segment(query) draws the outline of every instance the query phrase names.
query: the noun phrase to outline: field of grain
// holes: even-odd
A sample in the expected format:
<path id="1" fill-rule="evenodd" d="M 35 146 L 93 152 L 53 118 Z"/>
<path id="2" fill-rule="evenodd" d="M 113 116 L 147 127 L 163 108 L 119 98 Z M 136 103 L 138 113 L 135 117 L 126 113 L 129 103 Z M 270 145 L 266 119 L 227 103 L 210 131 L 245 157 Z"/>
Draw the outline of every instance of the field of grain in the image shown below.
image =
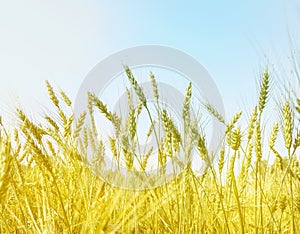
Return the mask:
<path id="1" fill-rule="evenodd" d="M 94 169 L 101 165 L 101 158 L 109 148 L 117 160 L 122 155 L 127 169 L 144 172 L 147 165 L 147 151 L 141 161 L 137 151 L 137 120 L 142 109 L 147 110 L 147 101 L 141 88 L 128 67 L 125 71 L 136 94 L 140 100 L 138 107 L 131 107 L 128 116 L 123 116 L 124 121 L 99 100 L 95 94 L 89 93 L 88 109 L 76 119 L 72 109 L 72 103 L 64 92 L 56 92 L 47 81 L 46 85 L 51 101 L 56 110 L 52 115 L 44 116 L 41 122 L 32 121 L 21 108 L 16 110 L 19 122 L 14 126 L 4 126 L 0 117 L 0 233 L 300 233 L 300 165 L 297 150 L 300 145 L 299 117 L 300 113 L 300 100 L 290 98 L 281 100 L 276 108 L 279 114 L 277 121 L 264 124 L 262 119 L 275 114 L 265 110 L 270 92 L 270 75 L 268 71 L 264 72 L 261 78 L 259 96 L 246 125 L 239 122 L 244 112 L 239 112 L 228 121 L 224 120 L 211 106 L 207 105 L 205 110 L 225 125 L 224 140 L 220 144 L 220 150 L 213 161 L 209 153 L 204 133 L 198 129 L 190 113 L 190 101 L 192 94 L 192 84 L 187 87 L 182 112 L 182 119 L 184 123 L 184 132 L 179 132 L 167 110 L 158 104 L 159 121 L 164 129 L 165 135 L 158 139 L 158 163 L 161 168 L 160 175 L 164 174 L 164 166 L 168 158 L 176 157 L 176 154 L 182 147 L 187 158 L 194 147 L 200 158 L 207 164 L 207 169 L 201 177 L 195 174 L 188 164 L 181 173 L 164 184 L 153 188 L 137 190 L 116 187 L 104 181 L 96 174 Z M 97 119 L 93 118 L 95 111 L 103 114 L 116 130 L 108 144 L 95 137 L 98 133 L 94 124 Z M 87 157 L 88 147 L 99 155 L 93 164 L 88 163 Z M 160 96 L 154 76 L 151 72 L 150 77 L 155 97 Z M 268 161 L 269 156 L 275 158 L 274 164 Z M 277 142 L 279 137 L 283 139 L 283 145 Z M 92 123 L 87 126 L 86 120 Z M 150 127 L 149 132 L 156 130 Z M 265 130 L 270 128 L 270 134 Z M 139 164 L 133 164 L 136 159 Z"/>

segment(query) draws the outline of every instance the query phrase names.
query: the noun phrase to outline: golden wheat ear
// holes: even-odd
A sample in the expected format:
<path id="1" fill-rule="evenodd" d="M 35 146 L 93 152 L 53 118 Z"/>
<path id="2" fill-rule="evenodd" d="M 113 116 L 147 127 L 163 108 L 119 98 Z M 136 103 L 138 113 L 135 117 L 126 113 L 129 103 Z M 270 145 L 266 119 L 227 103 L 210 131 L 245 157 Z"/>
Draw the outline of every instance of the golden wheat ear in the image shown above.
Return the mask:
<path id="1" fill-rule="evenodd" d="M 270 76 L 268 70 L 266 70 L 263 75 L 263 78 L 260 85 L 260 93 L 258 105 L 259 113 L 261 114 L 263 111 L 266 105 L 267 100 L 269 95 L 270 79 Z"/>

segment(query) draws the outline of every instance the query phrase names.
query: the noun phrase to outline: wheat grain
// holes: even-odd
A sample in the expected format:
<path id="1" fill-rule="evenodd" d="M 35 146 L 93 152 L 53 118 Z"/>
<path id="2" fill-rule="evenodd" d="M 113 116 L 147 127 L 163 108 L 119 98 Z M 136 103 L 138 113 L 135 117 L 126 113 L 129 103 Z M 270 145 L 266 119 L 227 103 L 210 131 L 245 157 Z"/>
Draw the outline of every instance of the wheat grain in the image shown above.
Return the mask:
<path id="1" fill-rule="evenodd" d="M 73 122 L 74 118 L 74 114 L 71 114 L 67 119 L 67 121 L 65 125 L 64 126 L 64 132 L 63 137 L 66 138 L 71 135 L 71 129 Z"/>
<path id="2" fill-rule="evenodd" d="M 132 73 L 132 72 L 127 65 L 126 67 L 125 65 L 125 71 L 128 78 L 137 95 L 139 99 L 143 104 L 146 108 L 147 104 L 147 101 L 142 89 L 138 84 Z"/>
<path id="3" fill-rule="evenodd" d="M 157 102 L 159 99 L 159 97 L 158 86 L 155 79 L 154 75 L 151 71 L 150 74 L 150 78 L 151 82 L 154 95 L 154 96 Z"/>
<path id="4" fill-rule="evenodd" d="M 58 132 L 59 130 L 59 126 L 57 124 L 50 116 L 46 116 L 45 118 L 50 125 L 54 128 L 54 130 Z"/>
<path id="5" fill-rule="evenodd" d="M 224 167 L 225 152 L 225 150 L 223 147 L 220 152 L 219 162 L 218 163 L 218 167 L 220 175 L 221 175 Z"/>
<path id="6" fill-rule="evenodd" d="M 289 151 L 291 148 L 292 143 L 293 125 L 293 121 L 291 109 L 289 103 L 290 102 L 286 102 L 284 107 L 283 110 L 283 128 L 284 134 L 285 146 Z"/>
<path id="7" fill-rule="evenodd" d="M 224 119 L 219 112 L 208 103 L 206 104 L 205 105 L 205 106 L 209 113 L 210 113 L 222 123 L 225 124 L 225 120 Z"/>
<path id="8" fill-rule="evenodd" d="M 240 112 L 237 112 L 229 123 L 229 125 L 228 123 L 225 130 L 225 134 L 227 134 L 231 132 L 231 131 L 234 127 L 237 122 L 241 116 L 242 115 L 242 111 L 238 111 Z"/>
<path id="9" fill-rule="evenodd" d="M 232 149 L 236 151 L 239 149 L 241 142 L 241 133 L 240 128 L 237 128 L 236 130 L 232 132 L 233 133 L 228 136 L 229 139 L 228 142 Z"/>
<path id="10" fill-rule="evenodd" d="M 293 147 L 295 151 L 300 145 L 300 132 L 298 132 L 294 140 L 294 142 Z"/>
<path id="11" fill-rule="evenodd" d="M 49 81 L 46 81 L 46 84 L 48 92 L 50 99 L 55 106 L 59 109 L 60 108 L 59 105 L 59 101 L 54 91 L 52 86 L 50 85 Z"/>
<path id="12" fill-rule="evenodd" d="M 85 111 L 81 113 L 76 124 L 76 125 L 73 136 L 75 140 L 77 138 L 78 138 L 79 135 L 81 131 L 84 124 L 84 122 L 86 117 L 86 113 Z M 93 132 L 94 134 L 94 131 Z"/>
<path id="13" fill-rule="evenodd" d="M 136 126 L 135 111 L 133 108 L 132 110 L 130 110 L 128 118 L 129 122 L 129 132 L 131 140 L 133 140 L 136 134 Z"/>
<path id="14" fill-rule="evenodd" d="M 72 103 L 71 101 L 64 91 L 61 90 L 60 93 L 61 97 L 62 97 L 64 102 L 65 102 L 67 106 L 71 107 Z"/>
<path id="15" fill-rule="evenodd" d="M 259 111 L 261 114 L 262 112 L 265 107 L 269 93 L 269 85 L 270 79 L 268 70 L 266 70 L 263 75 L 262 84 L 261 82 L 260 89 L 260 93 L 258 105 Z"/>
<path id="16" fill-rule="evenodd" d="M 226 184 L 231 187 L 232 180 L 234 176 L 234 171 L 236 156 L 236 152 L 231 156 L 230 161 L 228 171 L 227 171 Z"/>
<path id="17" fill-rule="evenodd" d="M 154 128 L 154 127 L 156 123 L 154 120 L 150 125 L 148 129 L 147 134 L 146 133 L 147 138 L 149 138 L 153 132 Z"/>
<path id="18" fill-rule="evenodd" d="M 208 158 L 208 152 L 207 150 L 205 137 L 201 136 L 203 137 L 199 136 L 198 142 L 197 146 L 200 153 L 200 155 L 202 159 L 203 160 L 207 162 Z"/>
<path id="19" fill-rule="evenodd" d="M 52 156 L 56 156 L 57 155 L 53 146 L 52 142 L 48 140 L 47 141 L 48 148 L 50 151 Z"/>
<path id="20" fill-rule="evenodd" d="M 282 195 L 279 200 L 279 207 L 282 213 L 284 212 L 287 206 L 287 197 L 284 195 Z"/>
<path id="21" fill-rule="evenodd" d="M 93 105 L 95 105 L 100 111 L 100 112 L 104 114 L 106 118 L 110 121 L 112 121 L 113 117 L 113 114 L 109 111 L 107 107 L 95 94 L 89 93 L 89 97 L 92 101 Z"/>
<path id="22" fill-rule="evenodd" d="M 14 139 L 15 143 L 19 144 L 20 142 L 19 135 L 19 133 L 16 127 L 14 130 Z"/>
<path id="23" fill-rule="evenodd" d="M 190 122 L 190 105 L 192 94 L 192 85 L 193 84 L 189 83 L 188 87 L 187 87 L 184 100 L 183 104 L 182 113 L 182 117 L 184 121 L 185 126 L 187 126 Z"/>
<path id="24" fill-rule="evenodd" d="M 144 105 L 140 102 L 137 106 L 135 110 L 136 112 L 136 116 L 139 116 L 141 113 L 143 106 Z"/>
<path id="25" fill-rule="evenodd" d="M 118 154 L 116 144 L 116 139 L 114 139 L 114 138 L 109 136 L 109 141 L 111 150 L 113 154 L 113 156 L 117 158 L 118 156 Z"/>
<path id="26" fill-rule="evenodd" d="M 249 123 L 248 128 L 248 137 L 247 135 L 248 142 L 250 141 L 253 135 L 254 131 L 255 124 L 257 119 L 257 107 L 255 107 L 252 112 Z"/>
<path id="27" fill-rule="evenodd" d="M 269 141 L 269 145 L 270 149 L 274 149 L 276 138 L 277 140 L 278 128 L 278 123 L 275 123 L 273 127 L 271 135 Z"/>

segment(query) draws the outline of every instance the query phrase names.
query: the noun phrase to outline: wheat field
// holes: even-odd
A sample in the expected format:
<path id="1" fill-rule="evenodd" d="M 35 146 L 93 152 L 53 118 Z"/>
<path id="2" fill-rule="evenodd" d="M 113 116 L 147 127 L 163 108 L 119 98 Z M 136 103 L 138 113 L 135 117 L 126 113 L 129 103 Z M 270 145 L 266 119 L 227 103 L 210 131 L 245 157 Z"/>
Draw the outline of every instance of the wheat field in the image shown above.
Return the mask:
<path id="1" fill-rule="evenodd" d="M 159 121 L 165 133 L 162 137 L 155 134 L 158 145 L 158 163 L 161 169 L 160 174 L 165 174 L 164 167 L 168 159 L 175 157 L 181 148 L 188 159 L 191 149 L 195 149 L 202 161 L 206 163 L 207 168 L 203 175 L 197 175 L 188 164 L 182 172 L 161 186 L 140 190 L 126 189 L 112 185 L 104 180 L 93 170 L 101 165 L 105 151 L 109 149 L 118 161 L 123 157 L 126 168 L 143 172 L 147 167 L 147 160 L 152 151 L 146 152 L 140 158 L 137 142 L 137 120 L 143 108 L 151 116 L 143 90 L 136 80 L 129 68 L 125 66 L 125 71 L 140 104 L 136 107 L 131 106 L 128 116 L 121 117 L 110 111 L 104 103 L 91 93 L 87 94 L 89 98 L 88 109 L 76 119 L 72 107 L 72 103 L 64 91 L 56 92 L 50 84 L 46 82 L 49 97 L 57 112 L 43 117 L 43 121 L 35 122 L 21 109 L 17 109 L 18 123 L 14 126 L 5 126 L 0 117 L 0 233 L 300 233 L 300 165 L 297 150 L 300 145 L 299 117 L 300 113 L 300 100 L 282 100 L 276 108 L 280 114 L 277 121 L 265 125 L 262 118 L 274 114 L 265 111 L 270 95 L 270 73 L 266 70 L 261 78 L 259 95 L 246 124 L 241 124 L 242 111 L 237 113 L 227 122 L 210 104 L 206 105 L 206 111 L 225 125 L 224 137 L 217 155 L 212 159 L 208 149 L 205 134 L 199 130 L 190 112 L 192 85 L 187 86 L 182 112 L 182 119 L 184 123 L 184 132 L 179 132 L 167 110 L 157 102 L 158 119 L 151 119 L 152 124 Z M 99 137 L 95 124 L 98 120 L 94 117 L 96 112 L 102 114 L 111 123 L 116 133 L 109 138 L 109 144 L 105 144 Z M 98 156 L 92 166 L 87 159 L 88 148 L 92 149 Z M 154 74 L 150 73 L 154 96 L 158 99 L 159 93 Z M 150 125 L 149 134 L 156 130 Z M 269 157 L 275 158 L 273 163 L 268 162 Z M 279 137 L 283 139 L 283 145 L 278 142 Z M 133 95 L 128 92 L 128 100 Z M 270 129 L 270 134 L 263 130 Z M 91 124 L 86 125 L 87 119 Z M 114 172 L 107 172 L 113 176 Z"/>

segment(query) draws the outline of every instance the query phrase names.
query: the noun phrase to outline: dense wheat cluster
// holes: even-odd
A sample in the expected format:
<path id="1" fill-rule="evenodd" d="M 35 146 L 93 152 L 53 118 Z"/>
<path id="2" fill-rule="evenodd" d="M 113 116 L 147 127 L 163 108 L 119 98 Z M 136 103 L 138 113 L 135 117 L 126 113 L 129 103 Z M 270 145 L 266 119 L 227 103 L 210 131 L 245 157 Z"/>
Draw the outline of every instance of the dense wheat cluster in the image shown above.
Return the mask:
<path id="1" fill-rule="evenodd" d="M 142 87 L 137 82 L 130 69 L 126 66 L 125 71 L 132 86 L 128 91 L 129 104 L 133 94 L 137 96 L 139 101 L 138 106 L 130 106 L 128 116 L 116 116 L 95 94 L 89 93 L 88 109 L 76 119 L 72 109 L 72 103 L 64 92 L 55 92 L 47 81 L 46 85 L 50 98 L 57 112 L 47 116 L 39 123 L 33 121 L 20 109 L 15 110 L 19 120 L 18 126 L 7 127 L 0 121 L 0 233 L 300 233 L 300 164 L 296 149 L 300 146 L 299 116 L 300 101 L 284 100 L 278 110 L 281 114 L 277 122 L 264 125 L 262 119 L 270 113 L 264 111 L 268 103 L 270 80 L 269 71 L 263 74 L 257 103 L 248 119 L 247 125 L 243 127 L 240 120 L 243 115 L 240 111 L 227 122 L 209 103 L 202 106 L 225 125 L 224 138 L 217 156 L 211 157 L 204 134 L 190 114 L 190 102 L 192 94 L 192 84 L 187 87 L 182 112 L 182 119 L 184 123 L 184 132 L 179 132 L 169 112 L 157 101 L 158 119 L 152 119 Z M 196 149 L 198 156 L 207 164 L 207 169 L 203 175 L 199 176 L 188 165 L 183 172 L 163 185 L 155 188 L 140 190 L 124 189 L 112 186 L 104 181 L 94 172 L 93 168 L 101 167 L 106 150 L 110 149 L 116 160 L 124 159 L 127 169 L 145 171 L 147 167 L 147 161 L 153 149 L 143 153 L 137 146 L 137 132 L 138 118 L 143 108 L 147 111 L 152 124 L 149 128 L 147 136 L 154 134 L 158 143 L 158 163 L 161 169 L 160 176 L 166 172 L 164 166 L 168 158 L 174 158 L 182 148 L 188 161 L 191 149 Z M 115 129 L 115 134 L 109 137 L 108 144 L 104 143 L 97 132 L 94 115 L 96 111 L 104 115 Z M 149 73 L 155 98 L 159 98 L 158 87 L 153 74 Z M 97 156 L 92 164 L 86 159 L 89 147 Z M 160 136 L 153 126 L 158 122 L 163 127 L 165 135 Z M 274 163 L 270 164 L 267 158 L 276 158 Z M 278 143 L 278 137 L 283 139 L 283 145 Z M 267 136 L 266 128 L 272 129 Z M 87 119 L 91 124 L 86 125 Z"/>

